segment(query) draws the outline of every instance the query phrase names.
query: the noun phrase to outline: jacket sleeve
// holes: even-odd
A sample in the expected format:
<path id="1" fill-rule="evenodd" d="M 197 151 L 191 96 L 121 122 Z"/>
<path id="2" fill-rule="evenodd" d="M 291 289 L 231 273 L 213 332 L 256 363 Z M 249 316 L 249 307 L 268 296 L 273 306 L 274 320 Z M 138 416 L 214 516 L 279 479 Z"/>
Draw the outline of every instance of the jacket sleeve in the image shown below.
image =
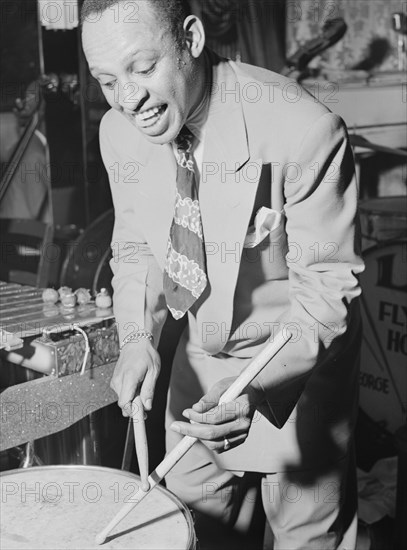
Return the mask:
<path id="1" fill-rule="evenodd" d="M 103 119 L 100 128 L 100 145 L 103 162 L 108 173 L 115 213 L 115 220 L 111 245 L 112 251 L 112 257 L 110 264 L 113 274 L 112 284 L 113 288 L 113 307 L 118 329 L 120 344 L 126 336 L 137 330 L 145 330 L 153 333 L 155 346 L 157 346 L 160 338 L 162 327 L 166 318 L 167 312 L 162 286 L 162 272 L 157 263 L 143 234 L 143 229 L 138 222 L 137 209 L 137 197 L 128 179 L 128 162 L 135 162 L 135 159 L 126 158 L 110 138 L 108 123 Z"/>
<path id="2" fill-rule="evenodd" d="M 265 392 L 273 420 L 280 427 L 284 424 L 300 396 L 309 377 L 315 368 L 327 364 L 358 338 L 356 298 L 360 293 L 357 275 L 364 269 L 360 254 L 357 211 L 358 193 L 354 169 L 354 162 L 345 126 L 340 117 L 328 112 L 317 119 L 309 129 L 302 140 L 291 170 L 287 166 L 284 184 L 286 228 L 289 251 L 286 259 L 288 264 L 290 305 L 280 322 L 280 328 L 292 332 L 292 338 L 282 350 L 259 375 L 259 381 Z"/>

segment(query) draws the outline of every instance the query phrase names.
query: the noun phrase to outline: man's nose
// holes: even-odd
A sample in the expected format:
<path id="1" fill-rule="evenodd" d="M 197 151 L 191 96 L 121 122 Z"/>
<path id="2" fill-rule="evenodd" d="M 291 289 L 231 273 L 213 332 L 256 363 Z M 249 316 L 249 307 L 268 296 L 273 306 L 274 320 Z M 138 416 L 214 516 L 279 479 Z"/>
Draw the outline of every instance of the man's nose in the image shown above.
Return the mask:
<path id="1" fill-rule="evenodd" d="M 119 101 L 121 106 L 124 110 L 131 111 L 135 110 L 138 106 L 141 100 L 146 97 L 147 91 L 135 82 L 131 81 L 126 81 L 120 88 L 120 96 Z"/>

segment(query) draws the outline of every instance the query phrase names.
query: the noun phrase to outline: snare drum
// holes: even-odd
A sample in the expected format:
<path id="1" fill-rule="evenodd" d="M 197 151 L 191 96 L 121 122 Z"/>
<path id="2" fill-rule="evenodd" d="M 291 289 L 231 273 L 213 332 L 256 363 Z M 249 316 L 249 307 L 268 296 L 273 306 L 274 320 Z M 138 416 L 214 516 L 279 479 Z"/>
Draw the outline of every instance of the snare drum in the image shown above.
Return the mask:
<path id="1" fill-rule="evenodd" d="M 121 508 L 136 492 L 140 484 L 140 477 L 124 471 L 101 467 L 85 466 L 46 466 L 26 469 L 13 470 L 0 474 L 2 503 L 1 524 L 1 549 L 8 549 L 81 549 L 180 549 L 193 550 L 197 547 L 191 514 L 184 504 L 169 491 L 157 485 L 113 531 L 102 547 L 94 542 L 95 537 L 109 522 Z"/>

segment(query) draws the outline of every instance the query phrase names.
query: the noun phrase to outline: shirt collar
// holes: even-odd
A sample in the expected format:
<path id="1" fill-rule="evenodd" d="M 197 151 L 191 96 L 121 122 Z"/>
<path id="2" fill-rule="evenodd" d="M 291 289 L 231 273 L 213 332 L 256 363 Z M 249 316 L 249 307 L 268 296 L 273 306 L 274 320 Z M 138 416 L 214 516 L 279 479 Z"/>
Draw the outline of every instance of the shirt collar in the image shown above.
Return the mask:
<path id="1" fill-rule="evenodd" d="M 204 128 L 208 117 L 210 98 L 210 93 L 212 77 L 212 69 L 208 54 L 207 55 L 206 48 L 203 53 L 205 61 L 205 92 L 203 97 L 197 107 L 189 116 L 186 122 L 186 126 L 192 133 L 197 140 L 202 141 L 204 134 Z"/>

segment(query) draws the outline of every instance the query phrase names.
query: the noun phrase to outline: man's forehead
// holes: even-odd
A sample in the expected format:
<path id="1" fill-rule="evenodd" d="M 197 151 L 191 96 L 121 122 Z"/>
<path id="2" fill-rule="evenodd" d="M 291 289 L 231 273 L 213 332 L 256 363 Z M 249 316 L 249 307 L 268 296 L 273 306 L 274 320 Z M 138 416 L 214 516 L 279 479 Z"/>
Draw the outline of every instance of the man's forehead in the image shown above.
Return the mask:
<path id="1" fill-rule="evenodd" d="M 83 28 L 89 28 L 89 25 L 98 25 L 98 23 L 112 25 L 116 24 L 119 25 L 126 24 L 128 27 L 137 24 L 149 23 L 156 22 L 160 27 L 162 19 L 154 6 L 154 3 L 149 0 L 118 0 L 117 2 L 104 9 L 101 13 L 95 12 L 86 16 L 83 22 Z"/>
<path id="2" fill-rule="evenodd" d="M 120 51 L 120 57 L 133 56 L 137 51 L 144 52 L 148 50 L 160 49 L 169 37 L 169 31 L 151 11 L 147 11 L 140 13 L 138 17 L 131 20 L 125 17 L 123 13 L 115 13 L 111 10 L 106 10 L 93 21 L 89 18 L 83 22 L 82 33 L 82 37 L 84 49 L 87 56 L 94 52 L 99 54 L 103 50 L 110 51 L 111 49 Z"/>

